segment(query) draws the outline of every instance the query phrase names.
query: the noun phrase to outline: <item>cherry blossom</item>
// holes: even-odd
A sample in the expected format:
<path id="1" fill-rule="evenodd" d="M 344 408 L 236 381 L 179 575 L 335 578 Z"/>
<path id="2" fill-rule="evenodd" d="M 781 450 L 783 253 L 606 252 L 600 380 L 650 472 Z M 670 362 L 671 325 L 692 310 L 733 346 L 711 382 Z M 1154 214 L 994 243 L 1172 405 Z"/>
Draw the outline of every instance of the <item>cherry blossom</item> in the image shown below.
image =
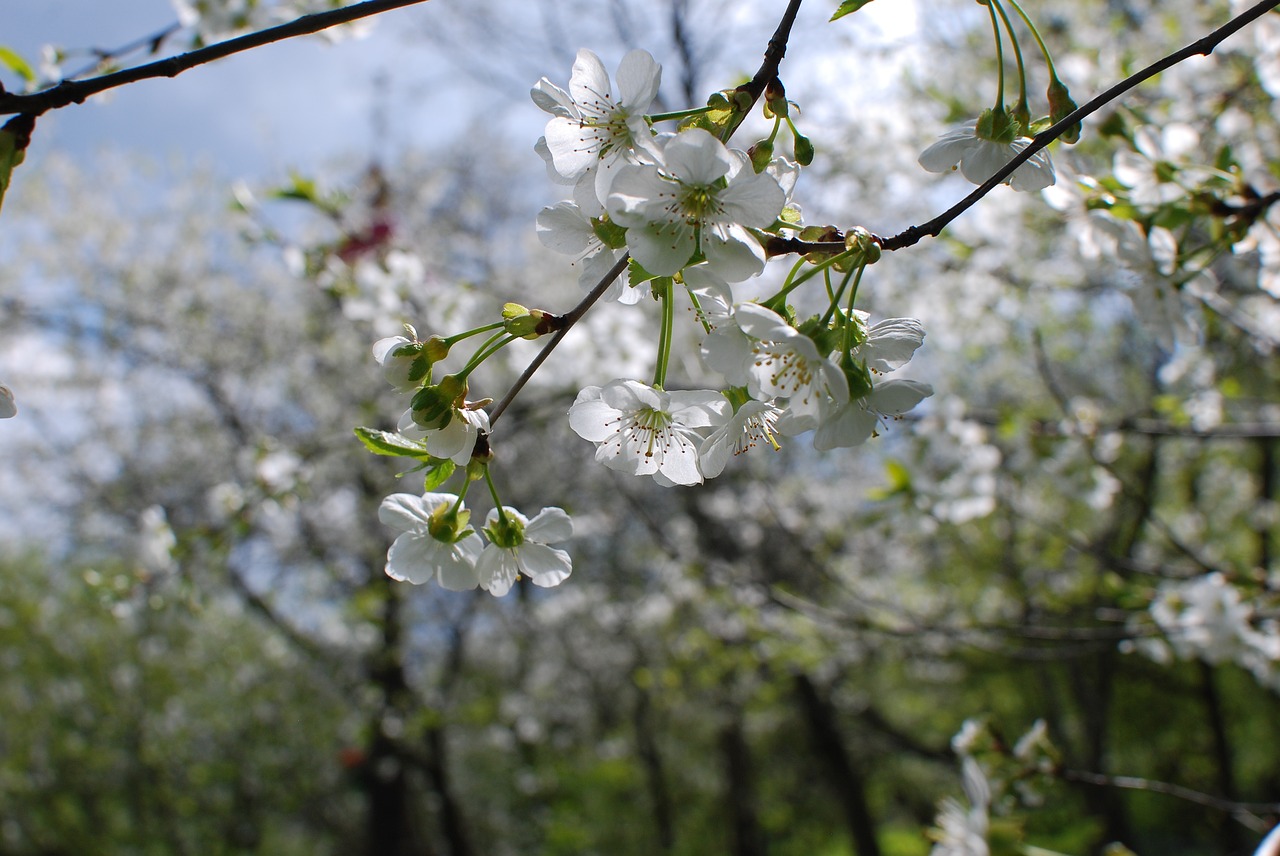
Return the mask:
<path id="1" fill-rule="evenodd" d="M 835 448 L 857 446 L 871 438 L 880 424 L 887 418 L 897 417 L 911 410 L 934 392 L 931 385 L 918 381 L 902 379 L 892 379 L 877 383 L 866 397 L 854 400 L 847 399 L 833 406 L 825 405 L 813 440 L 815 449 L 825 451 Z M 785 432 L 787 425 L 782 426 Z"/>
<path id="2" fill-rule="evenodd" d="M 755 174 L 744 154 L 730 150 L 704 129 L 693 128 L 666 140 L 660 165 L 634 165 L 619 167 L 606 206 L 612 220 L 628 229 L 627 242 L 633 257 L 651 273 L 667 276 L 683 269 L 700 250 L 715 273 L 732 283 L 760 274 L 766 261 L 763 248 L 747 229 L 772 226 L 784 206 L 785 194 L 777 179 L 769 173 Z"/>
<path id="3" fill-rule="evenodd" d="M 480 587 L 495 596 L 504 596 L 521 576 L 528 576 L 536 586 L 547 587 L 558 585 L 569 577 L 573 568 L 569 553 L 549 545 L 570 539 L 573 533 L 572 521 L 567 513 L 556 507 L 544 508 L 531 520 L 513 508 L 503 506 L 502 513 L 496 507 L 488 513 L 484 530 L 490 541 L 477 560 L 476 566 Z"/>
<path id="4" fill-rule="evenodd" d="M 608 75 L 598 56 L 589 50 L 583 49 L 578 52 L 571 74 L 568 93 L 543 77 L 530 92 L 536 105 L 553 116 L 545 128 L 545 145 L 555 170 L 564 178 L 575 182 L 592 172 L 596 192 L 602 202 L 607 194 L 615 166 L 644 157 L 652 159 L 656 154 L 653 133 L 644 116 L 658 92 L 662 70 L 647 51 L 634 50 L 625 55 L 617 72 L 618 96 L 614 96 Z"/>
<path id="5" fill-rule="evenodd" d="M 426 493 L 419 497 L 411 494 L 398 493 L 385 497 L 379 509 L 379 521 L 402 532 L 394 541 L 388 553 L 385 571 L 393 580 L 421 584 L 434 577 L 443 588 L 460 591 L 475 588 L 479 582 L 475 564 L 481 552 L 482 540 L 466 525 L 469 515 L 455 494 L 439 493 Z"/>
<path id="6" fill-rule="evenodd" d="M 703 475 L 698 465 L 698 450 L 703 439 L 701 429 L 719 426 L 728 417 L 729 403 L 723 396 L 713 391 L 665 391 L 633 380 L 617 379 L 602 387 L 590 386 L 581 391 L 569 412 L 571 428 L 580 436 L 597 444 L 595 459 L 613 469 L 636 475 L 650 475 L 661 484 L 668 486 L 674 484 L 689 485 L 702 483 Z"/>
<path id="7" fill-rule="evenodd" d="M 1030 138 L 1018 136 L 1006 142 L 985 138 L 978 133 L 978 122 L 971 122 L 948 131 L 922 153 L 919 159 L 920 165 L 929 172 L 942 173 L 959 168 L 964 177 L 973 184 L 982 185 L 1031 142 Z M 1047 152 L 1043 150 L 1034 155 L 1024 164 L 1016 169 L 1006 181 L 1015 191 L 1038 191 L 1055 184 L 1055 171 Z"/>
<path id="8" fill-rule="evenodd" d="M 752 398 L 767 401 L 777 398 L 785 398 L 787 411 L 782 433 L 797 434 L 817 427 L 821 408 L 847 403 L 849 396 L 848 384 L 840 368 L 820 353 L 815 342 L 786 323 L 783 318 L 765 307 L 754 304 L 742 304 L 736 308 L 734 317 L 741 329 L 752 341 L 747 363 L 748 390 Z M 719 359 L 713 350 L 708 359 Z"/>
<path id="9" fill-rule="evenodd" d="M 699 461 L 701 470 L 705 478 L 713 478 L 721 474 L 731 456 L 742 454 L 763 443 L 779 450 L 777 422 L 783 411 L 773 403 L 750 400 L 743 403 L 724 424 L 711 433 L 703 442 L 699 449 Z"/>

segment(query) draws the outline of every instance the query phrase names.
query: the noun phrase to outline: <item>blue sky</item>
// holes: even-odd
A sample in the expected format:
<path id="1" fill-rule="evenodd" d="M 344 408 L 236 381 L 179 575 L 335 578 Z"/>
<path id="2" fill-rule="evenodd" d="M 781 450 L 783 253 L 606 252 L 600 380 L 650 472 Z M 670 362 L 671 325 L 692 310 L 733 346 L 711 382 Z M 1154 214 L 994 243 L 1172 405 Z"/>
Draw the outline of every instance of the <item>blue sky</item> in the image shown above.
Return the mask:
<path id="1" fill-rule="evenodd" d="M 381 75 L 391 79 L 387 102 L 395 105 L 402 95 L 395 90 L 437 73 L 438 59 L 401 35 L 428 15 L 432 3 L 384 14 L 369 38 L 332 45 L 315 36 L 278 43 L 188 71 L 177 78 L 145 81 L 120 88 L 107 97 L 42 116 L 30 156 L 35 159 L 57 150 L 86 158 L 104 147 L 142 150 L 163 158 L 178 153 L 230 175 L 280 176 L 290 167 L 309 168 L 340 151 L 369 148 L 375 138 L 372 94 Z M 36 62 L 41 44 L 52 43 L 68 49 L 117 46 L 161 30 L 176 19 L 168 0 L 44 0 L 20 3 L 8 0 L 0 8 L 0 42 Z M 378 138 L 378 144 L 392 146 L 431 137 L 433 123 L 421 121 L 427 111 L 395 114 L 388 122 L 389 139 Z M 66 62 L 66 70 L 81 67 L 81 60 Z M 12 75 L 5 75 L 6 84 L 15 87 Z"/>
<path id="2" fill-rule="evenodd" d="M 278 43 L 188 71 L 177 78 L 145 81 L 117 89 L 109 96 L 42 116 L 30 156 L 32 163 L 57 150 L 83 159 L 106 147 L 145 151 L 157 157 L 183 156 L 230 176 L 275 181 L 293 167 L 309 172 L 343 153 L 371 151 L 385 156 L 404 146 L 430 144 L 461 126 L 479 107 L 499 115 L 509 132 L 513 124 L 532 141 L 544 117 L 529 104 L 526 88 L 504 94 L 472 82 L 417 33 L 444 20 L 448 0 L 439 0 L 377 16 L 372 36 L 335 45 L 315 36 Z M 169 0 L 0 0 L 0 42 L 36 63 L 41 45 L 49 43 L 68 49 L 113 48 L 164 29 L 177 17 Z M 845 32 L 879 29 L 889 38 L 906 36 L 914 26 L 913 0 L 882 0 L 835 27 Z M 731 15 L 761 31 L 746 56 L 729 58 L 731 63 L 753 68 L 781 5 L 757 2 L 728 7 Z M 797 36 L 808 32 L 826 39 L 835 34 L 820 25 L 834 3 L 809 3 L 803 8 Z M 569 68 L 546 69 L 552 79 L 565 82 Z M 379 132 L 373 115 L 382 104 L 385 133 Z M 65 71 L 80 68 L 83 58 L 66 62 Z M 495 61 L 479 50 L 476 63 Z M 7 72 L 2 78 L 13 89 L 17 81 Z M 609 46 L 583 45 L 606 52 Z"/>

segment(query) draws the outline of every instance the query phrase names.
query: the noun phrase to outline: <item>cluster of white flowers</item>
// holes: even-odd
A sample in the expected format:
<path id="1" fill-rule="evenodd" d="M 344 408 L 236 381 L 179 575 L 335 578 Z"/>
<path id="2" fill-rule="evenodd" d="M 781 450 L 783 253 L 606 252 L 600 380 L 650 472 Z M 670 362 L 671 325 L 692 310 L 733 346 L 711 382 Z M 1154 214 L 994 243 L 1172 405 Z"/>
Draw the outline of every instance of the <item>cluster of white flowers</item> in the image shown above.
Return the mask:
<path id="1" fill-rule="evenodd" d="M 400 532 L 389 551 L 385 571 L 393 579 L 419 584 L 433 578 L 447 590 L 467 590 L 479 587 L 498 597 L 506 594 L 520 577 L 528 577 L 536 586 L 555 586 L 569 577 L 572 567 L 568 553 L 549 545 L 570 539 L 573 529 L 570 517 L 560 507 L 543 508 L 532 520 L 512 507 L 499 505 L 490 511 L 482 530 L 488 543 L 469 526 L 470 513 L 459 494 L 427 492 L 420 496 L 398 492 L 386 498 L 380 506 L 379 520 Z M 466 384 L 451 376 L 431 385 L 431 363 L 448 353 L 442 339 L 432 339 L 425 343 L 401 335 L 378 340 L 372 352 L 388 383 L 401 392 L 417 392 L 412 406 L 401 417 L 397 432 L 401 442 L 415 446 L 423 457 L 462 467 L 470 465 L 480 434 L 489 432 L 490 422 L 481 402 L 466 402 Z"/>
<path id="2" fill-rule="evenodd" d="M 906 380 L 878 380 L 872 377 L 904 365 L 923 341 L 924 331 L 914 319 L 890 319 L 868 327 L 865 312 L 843 320 L 857 333 L 841 339 L 824 323 L 798 329 L 778 312 L 759 304 L 738 302 L 732 285 L 761 275 L 767 262 L 762 237 L 788 206 L 798 167 L 782 158 L 757 166 L 747 153 L 729 148 L 705 128 L 689 127 L 675 133 L 656 133 L 644 115 L 658 92 L 661 69 L 646 51 L 631 51 L 618 67 L 618 96 L 599 58 L 585 49 L 577 55 L 567 91 L 544 78 L 531 90 L 534 102 L 552 116 L 537 147 L 554 181 L 573 185 L 573 199 L 545 209 L 538 219 L 538 234 L 547 247 L 571 255 L 583 265 L 581 283 L 590 287 L 626 253 L 651 277 L 670 277 L 687 288 L 706 333 L 701 350 L 706 367 L 725 376 L 726 390 L 667 391 L 660 384 L 621 378 L 582 390 L 570 411 L 570 424 L 580 436 L 597 444 L 596 459 L 612 468 L 635 475 L 650 475 L 663 485 L 693 485 L 722 472 L 730 456 L 762 443 L 777 447 L 777 438 L 815 430 L 814 445 L 820 449 L 858 445 L 871 437 L 882 419 L 905 413 L 933 392 L 927 384 Z M 616 283 L 604 297 L 633 304 L 641 298 L 636 288 Z"/>
<path id="3" fill-rule="evenodd" d="M 951 797 L 944 798 L 940 803 L 935 828 L 929 833 L 935 842 L 929 856 L 987 856 L 990 852 L 987 840 L 991 799 L 991 787 L 979 763 L 962 748 L 957 748 L 961 758 L 962 782 L 968 806 Z M 972 721 L 966 721 L 965 728 L 970 730 Z"/>
<path id="4" fill-rule="evenodd" d="M 561 508 L 545 508 L 531 520 L 512 508 L 504 506 L 490 511 L 483 531 L 488 538 L 488 544 L 468 526 L 469 513 L 458 495 L 443 493 L 426 493 L 421 496 L 399 493 L 385 498 L 379 510 L 379 520 L 402 533 L 395 539 L 388 554 L 385 572 L 394 579 L 420 585 L 433 577 L 442 587 L 452 590 L 470 590 L 478 586 L 496 596 L 505 595 L 520 577 L 527 576 L 534 584 L 545 587 L 557 585 L 569 577 L 572 569 L 569 554 L 550 545 L 572 537 L 572 521 Z"/>
<path id="5" fill-rule="evenodd" d="M 1182 659 L 1199 659 L 1214 665 L 1232 662 L 1251 672 L 1260 683 L 1280 691 L 1280 621 L 1261 617 L 1268 611 L 1243 596 L 1241 591 L 1220 573 L 1209 573 L 1192 579 L 1165 582 L 1160 585 L 1149 608 L 1149 615 L 1165 638 L 1142 639 L 1130 646 L 1159 662 L 1169 662 L 1172 654 Z"/>

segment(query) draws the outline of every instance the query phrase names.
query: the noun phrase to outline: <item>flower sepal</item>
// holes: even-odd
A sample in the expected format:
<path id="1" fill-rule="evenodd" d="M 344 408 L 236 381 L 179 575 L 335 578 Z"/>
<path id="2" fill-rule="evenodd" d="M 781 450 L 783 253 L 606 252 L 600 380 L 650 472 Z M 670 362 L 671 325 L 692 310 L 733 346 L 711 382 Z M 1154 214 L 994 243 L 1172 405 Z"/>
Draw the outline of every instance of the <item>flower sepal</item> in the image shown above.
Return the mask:
<path id="1" fill-rule="evenodd" d="M 987 109 L 982 113 L 977 121 L 975 129 L 976 136 L 982 139 L 1006 145 L 1010 144 L 1021 135 L 1022 125 L 1015 117 L 1011 115 L 1002 107 L 998 109 Z"/>
<path id="2" fill-rule="evenodd" d="M 430 515 L 427 524 L 427 529 L 432 538 L 446 544 L 455 544 L 476 533 L 469 525 L 471 511 L 442 502 Z"/>
<path id="3" fill-rule="evenodd" d="M 514 515 L 502 513 L 493 518 L 483 530 L 490 542 L 500 548 L 509 549 L 521 546 L 525 541 L 525 527 L 522 521 Z"/>
<path id="4" fill-rule="evenodd" d="M 437 384 L 425 386 L 416 393 L 411 402 L 413 421 L 419 427 L 426 430 L 439 430 L 447 427 L 454 418 L 454 411 L 464 405 L 466 392 L 468 388 L 465 380 L 457 375 L 447 375 Z"/>

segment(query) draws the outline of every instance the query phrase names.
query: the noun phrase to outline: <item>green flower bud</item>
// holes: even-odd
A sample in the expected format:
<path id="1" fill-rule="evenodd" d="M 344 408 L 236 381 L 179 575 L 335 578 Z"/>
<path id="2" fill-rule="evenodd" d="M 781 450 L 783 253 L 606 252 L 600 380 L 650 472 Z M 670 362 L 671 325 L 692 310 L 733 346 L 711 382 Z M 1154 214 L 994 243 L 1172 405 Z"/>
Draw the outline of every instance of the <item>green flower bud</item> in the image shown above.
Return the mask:
<path id="1" fill-rule="evenodd" d="M 1071 97 L 1067 87 L 1055 77 L 1051 82 L 1047 91 L 1047 97 L 1049 102 L 1051 123 L 1055 124 L 1076 110 L 1078 106 Z M 1082 124 L 1078 121 L 1059 137 L 1066 143 L 1073 144 L 1079 140 Z"/>
<path id="2" fill-rule="evenodd" d="M 507 333 L 531 340 L 536 339 L 543 335 L 560 329 L 559 317 L 540 309 L 529 309 L 517 303 L 505 303 L 503 309 L 504 329 Z"/>
<path id="3" fill-rule="evenodd" d="M 764 93 L 764 114 L 766 118 L 783 117 L 787 116 L 789 108 L 784 87 L 781 81 L 776 78 L 766 86 Z"/>
<path id="4" fill-rule="evenodd" d="M 448 375 L 437 384 L 425 386 L 415 394 L 411 402 L 414 423 L 427 430 L 438 430 L 447 427 L 454 417 L 454 411 L 465 403 L 465 395 L 467 391 L 467 382 L 456 375 Z"/>
<path id="5" fill-rule="evenodd" d="M 769 140 L 760 140 L 749 148 L 748 152 L 753 168 L 756 173 L 761 173 L 765 171 L 772 159 L 774 150 L 773 143 Z"/>
<path id="6" fill-rule="evenodd" d="M 863 265 L 874 264 L 881 258 L 882 250 L 872 234 L 862 227 L 855 227 L 849 231 L 845 237 L 846 250 L 855 254 L 852 260 L 856 265 Z"/>
<path id="7" fill-rule="evenodd" d="M 803 166 L 809 166 L 812 162 L 814 155 L 814 147 L 811 141 L 803 135 L 796 132 L 794 135 L 794 151 L 797 163 Z"/>

